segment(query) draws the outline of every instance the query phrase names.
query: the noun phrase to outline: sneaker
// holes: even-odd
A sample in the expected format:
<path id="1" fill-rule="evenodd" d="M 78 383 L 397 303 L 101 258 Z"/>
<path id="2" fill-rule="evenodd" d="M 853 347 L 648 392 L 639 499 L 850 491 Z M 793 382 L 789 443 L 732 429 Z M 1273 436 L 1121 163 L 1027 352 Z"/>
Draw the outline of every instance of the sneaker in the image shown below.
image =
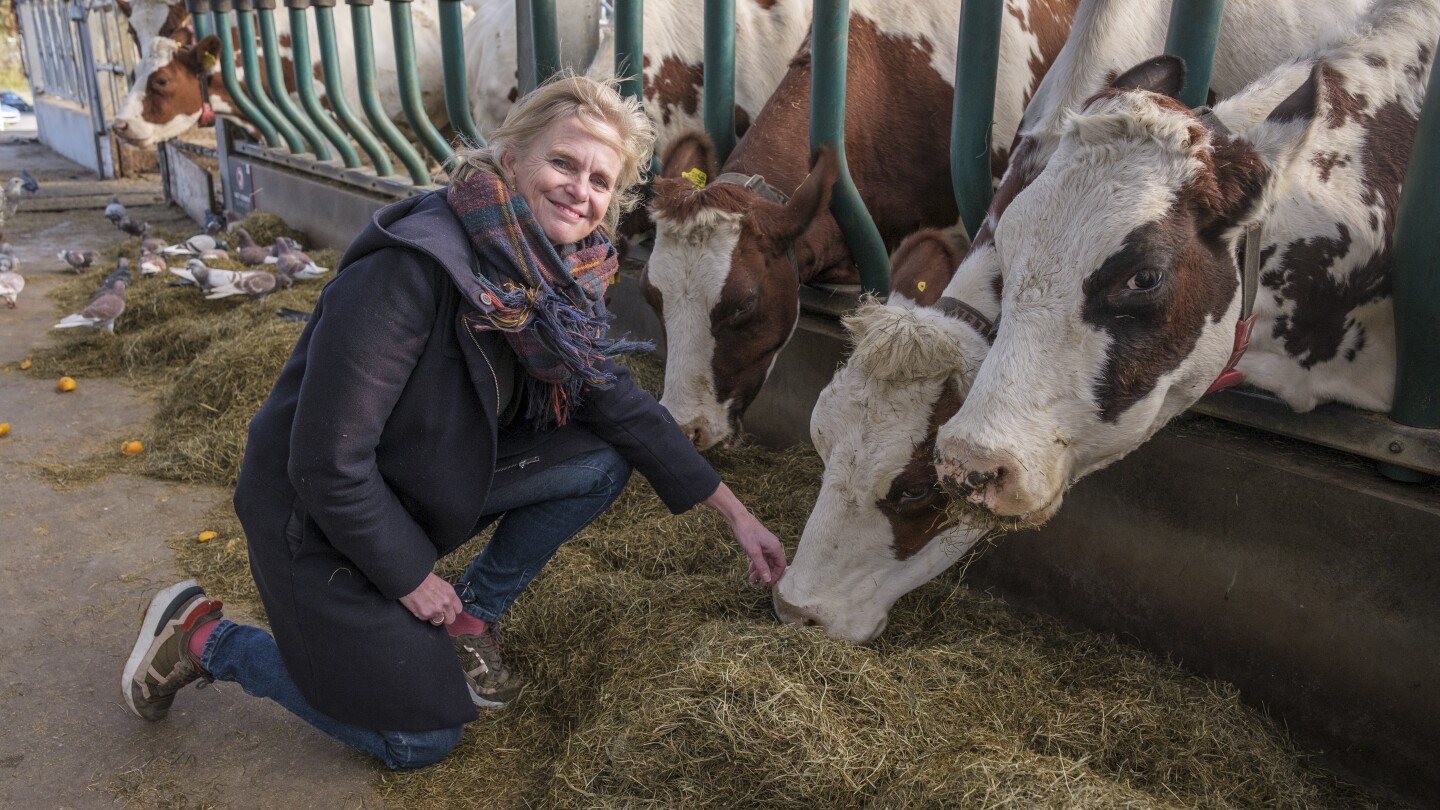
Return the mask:
<path id="1" fill-rule="evenodd" d="M 477 635 L 469 634 L 452 637 L 452 643 L 464 671 L 473 702 L 481 708 L 501 708 L 521 693 L 524 683 L 506 667 L 502 658 L 499 641 L 492 627 L 487 626 L 484 632 Z"/>
<path id="2" fill-rule="evenodd" d="M 208 599 L 203 589 L 192 579 L 177 583 L 155 594 L 143 618 L 138 637 L 122 674 L 122 695 L 130 710 L 143 719 L 157 721 L 165 718 L 178 690 L 198 679 L 212 680 L 188 651 L 189 641 L 197 627 L 222 616 L 222 602 Z"/>

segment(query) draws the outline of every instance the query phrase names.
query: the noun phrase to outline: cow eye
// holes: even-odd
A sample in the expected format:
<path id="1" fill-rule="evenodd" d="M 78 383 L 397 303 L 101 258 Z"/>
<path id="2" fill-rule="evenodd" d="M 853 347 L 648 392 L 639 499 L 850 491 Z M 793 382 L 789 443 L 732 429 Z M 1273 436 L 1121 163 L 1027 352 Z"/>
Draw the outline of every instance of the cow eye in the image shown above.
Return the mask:
<path id="1" fill-rule="evenodd" d="M 756 311 L 760 297 L 758 289 L 737 305 L 733 311 L 727 316 L 726 321 L 729 326 L 736 327 L 749 323 Z"/>
<path id="2" fill-rule="evenodd" d="M 899 505 L 904 506 L 908 506 L 916 504 L 929 499 L 937 492 L 935 488 L 930 482 L 913 485 L 900 492 Z"/>
<path id="3" fill-rule="evenodd" d="M 1152 290 L 1158 287 L 1163 278 L 1163 273 L 1155 269 L 1145 269 L 1130 277 L 1126 282 L 1125 288 L 1130 291 L 1141 292 Z"/>

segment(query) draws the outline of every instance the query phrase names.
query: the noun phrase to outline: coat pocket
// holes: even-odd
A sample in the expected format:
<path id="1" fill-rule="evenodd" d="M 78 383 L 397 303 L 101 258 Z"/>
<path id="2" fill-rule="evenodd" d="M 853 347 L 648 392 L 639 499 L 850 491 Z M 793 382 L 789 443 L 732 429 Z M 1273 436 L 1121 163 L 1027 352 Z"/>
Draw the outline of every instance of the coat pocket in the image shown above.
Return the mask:
<path id="1" fill-rule="evenodd" d="M 292 558 L 298 557 L 303 543 L 306 519 L 300 499 L 297 497 L 293 503 L 283 533 L 286 545 Z"/>

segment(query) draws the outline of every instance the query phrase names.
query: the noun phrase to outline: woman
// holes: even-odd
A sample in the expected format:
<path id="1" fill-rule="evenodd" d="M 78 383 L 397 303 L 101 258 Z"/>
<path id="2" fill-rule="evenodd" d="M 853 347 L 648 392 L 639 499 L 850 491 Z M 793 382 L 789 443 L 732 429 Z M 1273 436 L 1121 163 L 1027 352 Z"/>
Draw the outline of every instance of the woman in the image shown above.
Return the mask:
<path id="1" fill-rule="evenodd" d="M 617 266 L 608 238 L 650 159 L 654 130 L 637 103 L 592 80 L 565 75 L 519 102 L 487 148 L 458 155 L 450 187 L 383 208 L 348 249 L 265 404 L 254 417 L 234 501 L 249 541 L 250 565 L 274 633 L 221 620 L 221 606 L 191 580 L 169 587 L 153 598 L 122 679 L 127 705 L 145 719 L 163 719 L 178 690 L 198 678 L 237 681 L 252 695 L 269 697 L 325 732 L 402 770 L 434 763 L 451 751 L 476 706 L 501 707 L 521 690 L 495 642 L 494 624 L 561 544 L 607 509 L 637 468 L 675 514 L 702 502 L 722 513 L 750 560 L 749 579 L 770 586 L 784 573 L 784 551 L 776 538 L 738 501 L 664 411 L 610 356 L 629 347 L 605 339 L 603 292 Z M 433 564 L 497 519 L 494 535 L 457 584 L 434 575 Z"/>

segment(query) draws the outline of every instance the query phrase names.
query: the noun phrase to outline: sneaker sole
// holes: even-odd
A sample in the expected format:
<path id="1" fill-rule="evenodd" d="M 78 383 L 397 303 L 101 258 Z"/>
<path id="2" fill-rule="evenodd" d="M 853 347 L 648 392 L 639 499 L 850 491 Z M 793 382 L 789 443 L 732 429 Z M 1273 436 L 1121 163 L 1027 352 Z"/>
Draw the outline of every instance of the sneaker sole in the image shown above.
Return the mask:
<path id="1" fill-rule="evenodd" d="M 145 654 L 161 628 L 183 604 L 195 595 L 205 593 L 195 580 L 189 579 L 163 589 L 154 596 L 142 620 L 135 644 L 122 673 L 121 690 L 124 703 L 137 717 L 145 718 L 134 704 L 131 687 Z"/>
<path id="2" fill-rule="evenodd" d="M 475 706 L 486 709 L 498 709 L 503 708 L 508 705 L 507 702 L 497 701 L 486 698 L 478 694 L 472 686 L 467 682 L 467 689 Z"/>

